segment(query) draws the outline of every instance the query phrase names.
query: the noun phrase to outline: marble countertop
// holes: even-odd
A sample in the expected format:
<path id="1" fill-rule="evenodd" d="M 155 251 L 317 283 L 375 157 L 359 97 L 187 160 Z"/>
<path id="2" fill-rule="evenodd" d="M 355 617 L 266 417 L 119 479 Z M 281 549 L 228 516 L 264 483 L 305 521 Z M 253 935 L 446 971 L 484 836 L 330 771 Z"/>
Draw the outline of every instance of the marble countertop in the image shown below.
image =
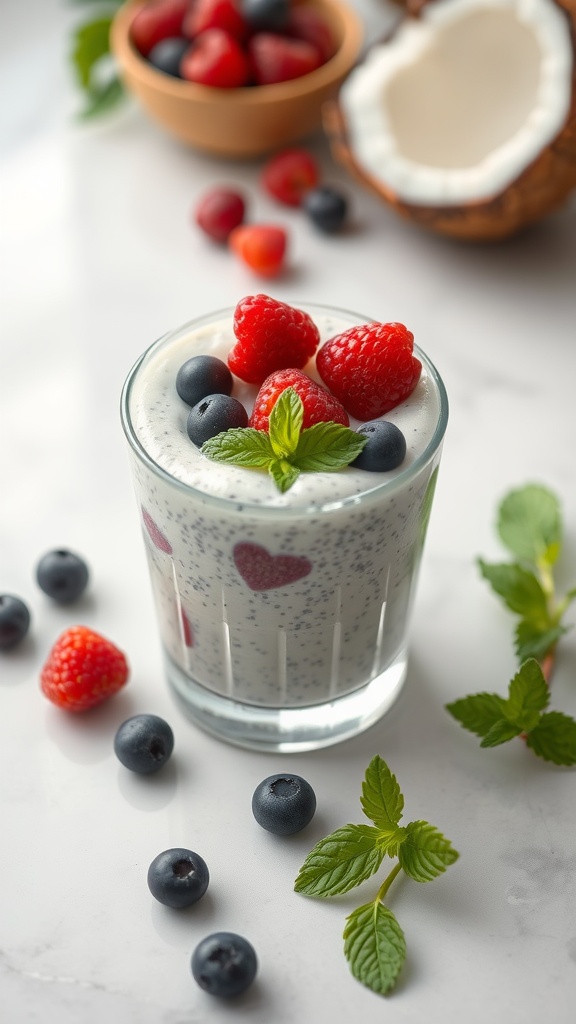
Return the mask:
<path id="1" fill-rule="evenodd" d="M 508 489 L 537 480 L 561 498 L 567 532 L 558 585 L 573 585 L 576 578 L 576 344 L 576 197 L 542 225 L 499 246 L 455 244 L 409 226 L 352 183 L 332 163 L 322 139 L 310 142 L 328 178 L 347 188 L 352 212 L 349 230 L 336 239 L 318 235 L 297 211 L 279 209 L 259 189 L 260 162 L 223 163 L 179 146 L 153 127 L 133 104 L 97 123 L 83 124 L 74 117 L 79 104 L 66 62 L 70 28 L 83 12 L 51 0 L 29 2 L 3 10 L 1 85 L 5 101 L 1 140 L 0 589 L 26 599 L 34 621 L 22 646 L 0 659 L 0 991 L 5 1024 L 42 1020 L 62 1024 L 173 1024 L 235 1020 L 272 1024 L 495 1022 L 572 1022 L 576 991 L 576 837 L 574 771 L 544 764 L 517 742 L 487 752 L 444 711 L 445 702 L 478 690 L 504 691 L 515 669 L 511 618 L 480 579 L 475 558 L 505 558 L 493 528 L 497 504 Z M 211 739 L 182 717 L 165 688 L 142 543 L 117 410 L 122 380 L 142 349 L 169 328 L 255 291 L 273 289 L 195 231 L 190 210 L 208 182 L 237 182 L 249 195 L 253 219 L 284 222 L 291 232 L 290 269 L 272 287 L 280 300 L 331 303 L 408 325 L 442 372 L 450 396 L 451 416 L 414 616 L 409 673 L 401 697 L 386 718 L 362 736 L 321 752 L 282 757 L 239 750 Z M 370 886 L 331 901 L 313 901 L 293 894 L 292 882 L 308 850 L 323 835 L 349 821 L 361 821 L 360 786 L 366 766 L 375 753 L 387 760 L 405 793 L 407 820 L 426 817 L 448 835 L 462 856 L 431 886 L 399 880 L 389 900 L 406 934 L 409 955 L 396 990 L 385 1001 L 354 981 L 341 952 L 344 918 L 371 892 Z M 78 621 L 109 635 L 128 654 L 133 674 L 126 690 L 89 716 L 68 716 L 47 703 L 38 690 L 39 669 L 56 635 Z M 223 928 L 249 936 L 261 961 L 256 984 L 233 1006 L 212 999 L 195 986 L 189 971 L 190 952 L 204 935 Z M 318 795 L 318 813 L 305 831 L 284 841 L 261 830 L 250 815 L 251 793 L 264 776 L 289 768 L 308 779 Z M 152 901 L 146 886 L 147 865 L 160 850 L 180 844 L 199 851 L 211 867 L 210 892 L 193 910 L 178 914 Z M 170 766 L 152 780 L 130 775 L 113 756 L 112 739 L 121 720 L 144 709 L 165 716 L 175 729 L 176 751 Z M 37 589 L 33 570 L 41 553 L 63 545 L 84 553 L 93 573 L 89 593 L 75 607 L 57 608 Z M 553 706 L 576 716 L 576 629 L 563 638 L 553 685 Z M 360 6 L 375 38 L 392 15 L 381 0 L 363 0 Z"/>

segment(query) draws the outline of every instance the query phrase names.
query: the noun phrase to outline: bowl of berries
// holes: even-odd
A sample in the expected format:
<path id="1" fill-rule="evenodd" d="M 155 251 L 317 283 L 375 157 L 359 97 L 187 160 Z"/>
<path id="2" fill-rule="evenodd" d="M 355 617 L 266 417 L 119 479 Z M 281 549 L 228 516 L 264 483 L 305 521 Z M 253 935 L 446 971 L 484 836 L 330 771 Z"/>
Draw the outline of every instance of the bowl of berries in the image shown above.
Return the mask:
<path id="1" fill-rule="evenodd" d="M 320 128 L 323 103 L 333 96 L 359 56 L 363 34 L 362 22 L 355 11 L 339 0 L 140 0 L 130 0 L 118 10 L 111 27 L 110 44 L 125 86 L 152 119 L 181 141 L 217 156 L 232 158 L 255 157 L 313 134 Z"/>

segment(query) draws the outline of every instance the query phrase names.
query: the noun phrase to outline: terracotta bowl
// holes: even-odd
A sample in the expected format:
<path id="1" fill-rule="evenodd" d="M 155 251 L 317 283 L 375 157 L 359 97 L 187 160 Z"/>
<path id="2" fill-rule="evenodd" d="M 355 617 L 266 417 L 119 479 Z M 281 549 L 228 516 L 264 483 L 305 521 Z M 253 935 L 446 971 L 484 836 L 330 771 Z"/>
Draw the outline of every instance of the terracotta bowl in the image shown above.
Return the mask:
<path id="1" fill-rule="evenodd" d="M 362 43 L 363 29 L 361 20 L 355 11 L 339 0 L 295 0 L 321 11 L 339 44 L 335 55 L 315 71 L 292 80 L 272 85 L 222 89 L 204 86 L 174 78 L 155 69 L 137 51 L 130 41 L 130 25 L 141 3 L 129 2 L 119 9 L 113 21 L 110 37 L 111 48 L 119 66 L 119 72 L 128 91 L 136 97 L 150 117 L 170 133 L 191 146 L 222 157 L 253 157 L 291 144 L 312 134 L 321 128 L 321 113 L 324 102 L 335 94 L 339 86 L 357 60 Z"/>

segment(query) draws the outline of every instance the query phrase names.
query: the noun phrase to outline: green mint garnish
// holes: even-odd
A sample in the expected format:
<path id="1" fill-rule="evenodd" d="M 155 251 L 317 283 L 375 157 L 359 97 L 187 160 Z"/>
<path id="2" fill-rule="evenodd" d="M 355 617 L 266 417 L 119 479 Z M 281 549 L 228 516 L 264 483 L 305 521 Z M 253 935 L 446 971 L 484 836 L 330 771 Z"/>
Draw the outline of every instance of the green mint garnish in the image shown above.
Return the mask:
<path id="1" fill-rule="evenodd" d="M 71 58 L 77 81 L 86 99 L 86 105 L 80 116 L 85 119 L 104 113 L 117 104 L 123 94 L 123 87 L 115 69 L 111 56 L 109 38 L 114 12 L 121 4 L 121 0 L 105 0 L 97 17 L 76 27 L 73 33 Z M 83 0 L 84 3 L 94 2 L 94 0 Z M 75 0 L 79 4 L 82 0 Z"/>
<path id="2" fill-rule="evenodd" d="M 371 877 L 378 869 L 386 856 L 399 858 L 382 883 L 374 899 L 353 911 L 347 919 L 344 931 L 344 952 L 353 975 L 363 984 L 379 994 L 386 994 L 393 988 L 406 957 L 406 945 L 403 932 L 391 910 L 384 905 L 384 899 L 393 881 L 401 871 L 416 881 L 427 882 L 445 871 L 459 856 L 450 843 L 435 827 L 424 821 L 414 821 L 404 826 L 399 825 L 403 812 L 404 800 L 397 781 L 385 762 L 377 755 L 370 761 L 362 787 L 361 806 L 372 825 L 346 825 L 325 837 L 312 849 L 301 868 L 294 886 L 296 892 L 315 897 L 326 897 L 343 894 Z"/>
<path id="3" fill-rule="evenodd" d="M 349 465 L 361 452 L 367 439 L 349 428 L 334 422 L 324 422 L 302 429 L 304 410 L 302 401 L 294 388 L 288 387 L 279 397 L 270 413 L 268 433 L 248 427 L 231 429 L 220 433 L 202 444 L 201 452 L 212 460 L 242 467 L 267 470 L 280 492 L 285 493 L 294 483 L 302 471 L 335 471 Z"/>
<path id="4" fill-rule="evenodd" d="M 576 721 L 560 712 L 546 711 L 549 701 L 549 686 L 558 641 L 568 628 L 563 621 L 567 609 L 576 596 L 576 588 L 571 588 L 561 600 L 556 596 L 553 569 L 561 552 L 563 533 L 561 510 L 556 496 L 540 485 L 530 484 L 507 495 L 500 505 L 497 522 L 497 531 L 502 542 L 515 559 L 511 562 L 493 563 L 478 559 L 480 572 L 509 610 L 519 617 L 515 629 L 515 648 L 520 667 L 510 684 L 507 698 L 494 693 L 477 693 L 448 704 L 447 709 L 462 726 L 480 737 L 482 747 L 497 746 L 520 735 L 537 756 L 560 765 L 576 765 Z"/>

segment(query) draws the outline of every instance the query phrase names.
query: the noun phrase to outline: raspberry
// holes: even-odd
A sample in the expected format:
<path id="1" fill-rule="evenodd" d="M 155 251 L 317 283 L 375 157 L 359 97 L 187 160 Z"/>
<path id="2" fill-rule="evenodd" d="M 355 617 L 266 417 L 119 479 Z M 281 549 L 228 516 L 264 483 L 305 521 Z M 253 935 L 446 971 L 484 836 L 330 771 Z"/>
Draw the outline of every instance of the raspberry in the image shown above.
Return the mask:
<path id="1" fill-rule="evenodd" d="M 188 0 L 159 0 L 156 2 L 147 4 L 138 10 L 130 26 L 130 36 L 135 47 L 143 56 L 147 56 L 158 42 L 169 37 L 176 37 L 180 35 L 184 18 L 188 5 Z"/>
<path id="2" fill-rule="evenodd" d="M 274 198 L 287 205 L 296 207 L 301 205 L 304 194 L 317 185 L 320 177 L 318 167 L 315 160 L 305 149 L 291 148 L 283 151 L 273 156 L 265 163 L 262 174 L 262 183 L 264 187 Z"/>
<path id="3" fill-rule="evenodd" d="M 311 6 L 292 6 L 287 24 L 284 29 L 286 35 L 312 43 L 320 52 L 323 63 L 335 55 L 336 43 L 331 28 L 319 12 Z"/>
<path id="4" fill-rule="evenodd" d="M 302 368 L 315 352 L 319 342 L 319 331 L 307 313 L 263 294 L 256 294 L 240 300 L 234 312 L 234 331 L 237 341 L 228 357 L 228 364 L 233 373 L 246 382 L 261 385 L 269 375 L 277 370 L 291 368 Z"/>
<path id="5" fill-rule="evenodd" d="M 304 373 L 296 369 L 284 369 L 272 373 L 263 383 L 258 393 L 248 425 L 259 430 L 268 431 L 270 413 L 280 394 L 289 387 L 293 388 L 302 400 L 304 407 L 303 428 L 309 427 L 316 423 L 333 421 L 349 427 L 349 417 L 339 401 L 322 386 L 312 380 Z"/>
<path id="6" fill-rule="evenodd" d="M 245 200 L 237 191 L 221 187 L 214 187 L 204 194 L 198 202 L 194 214 L 196 222 L 201 229 L 214 240 L 220 242 L 226 242 L 232 230 L 243 222 L 245 214 Z"/>
<path id="7" fill-rule="evenodd" d="M 235 0 L 195 0 L 184 19 L 183 34 L 191 38 L 210 28 L 216 28 L 223 29 L 238 40 L 242 41 L 248 33 L 248 26 Z"/>
<path id="8" fill-rule="evenodd" d="M 277 277 L 283 269 L 287 244 L 287 234 L 284 228 L 275 225 L 255 224 L 253 225 L 240 225 L 231 232 L 228 240 L 230 248 L 251 270 L 263 277 Z"/>
<path id="9" fill-rule="evenodd" d="M 50 653 L 41 673 L 41 688 L 46 697 L 59 707 L 72 712 L 82 712 L 104 701 L 113 695 L 127 682 L 129 670 L 125 656 L 117 647 L 104 637 L 84 626 L 76 626 L 68 629 L 57 640 Z"/>
<path id="10" fill-rule="evenodd" d="M 318 371 L 325 384 L 340 401 L 349 414 L 360 420 L 367 421 L 381 416 L 407 398 L 414 389 L 420 377 L 421 363 L 413 354 L 413 334 L 401 323 L 371 323 L 354 327 L 331 339 L 319 350 L 316 361 Z"/>
<path id="11" fill-rule="evenodd" d="M 259 32 L 250 39 L 248 45 L 248 54 L 254 79 L 258 85 L 268 85 L 290 80 L 311 72 L 320 66 L 322 62 L 321 54 L 316 46 L 306 41 L 285 37 L 275 33 Z"/>
<path id="12" fill-rule="evenodd" d="M 219 28 L 210 28 L 198 35 L 182 59 L 180 67 L 182 78 L 203 85 L 221 88 L 236 88 L 247 84 L 249 77 L 249 65 L 241 46 L 233 36 Z"/>

